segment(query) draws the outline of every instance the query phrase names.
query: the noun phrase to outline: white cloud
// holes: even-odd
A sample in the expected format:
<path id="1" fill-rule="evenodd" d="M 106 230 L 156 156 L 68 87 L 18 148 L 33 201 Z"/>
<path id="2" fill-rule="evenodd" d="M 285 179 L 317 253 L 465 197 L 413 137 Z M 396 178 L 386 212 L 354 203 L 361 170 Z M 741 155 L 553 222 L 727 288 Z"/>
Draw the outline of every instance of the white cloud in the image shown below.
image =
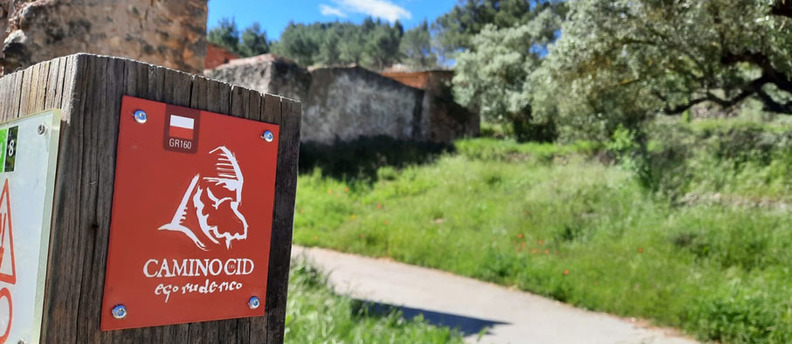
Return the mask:
<path id="1" fill-rule="evenodd" d="M 320 4 L 319 7 L 321 14 L 325 16 L 329 16 L 346 17 L 346 13 L 344 13 L 341 9 L 324 4 Z"/>
<path id="2" fill-rule="evenodd" d="M 391 22 L 402 19 L 410 19 L 412 16 L 410 12 L 404 8 L 397 5 L 387 0 L 332 0 L 344 10 L 351 12 L 359 13 L 385 19 Z"/>

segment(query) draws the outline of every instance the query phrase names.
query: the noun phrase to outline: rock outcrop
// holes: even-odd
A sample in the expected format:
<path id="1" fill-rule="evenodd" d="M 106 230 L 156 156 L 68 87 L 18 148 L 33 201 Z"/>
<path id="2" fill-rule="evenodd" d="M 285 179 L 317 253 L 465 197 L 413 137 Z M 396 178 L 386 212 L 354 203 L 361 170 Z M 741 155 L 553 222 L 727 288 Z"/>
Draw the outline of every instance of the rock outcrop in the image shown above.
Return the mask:
<path id="1" fill-rule="evenodd" d="M 77 52 L 84 52 L 126 57 L 198 74 L 203 70 L 206 51 L 207 0 L 183 0 L 177 1 L 155 0 L 11 0 L 3 3 L 0 13 L 0 29 L 3 35 L 2 57 L 0 63 L 6 73 L 29 66 L 38 62 Z"/>

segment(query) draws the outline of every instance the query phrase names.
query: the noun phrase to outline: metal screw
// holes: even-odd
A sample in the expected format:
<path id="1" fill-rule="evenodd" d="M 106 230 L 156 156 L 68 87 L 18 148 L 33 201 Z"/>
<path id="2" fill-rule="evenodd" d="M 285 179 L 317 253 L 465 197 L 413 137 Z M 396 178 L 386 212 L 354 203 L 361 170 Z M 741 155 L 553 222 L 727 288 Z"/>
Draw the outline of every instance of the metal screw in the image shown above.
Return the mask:
<path id="1" fill-rule="evenodd" d="M 258 297 L 254 296 L 252 297 L 251 297 L 248 303 L 249 308 L 252 310 L 257 309 L 260 305 L 260 301 Z"/>
<path id="2" fill-rule="evenodd" d="M 137 122 L 143 124 L 141 123 L 145 123 L 147 120 L 147 113 L 142 110 L 136 110 L 134 113 L 134 117 Z"/>
<path id="3" fill-rule="evenodd" d="M 39 135 L 43 135 L 46 131 L 46 126 L 44 124 L 40 124 L 37 129 Z"/>
<path id="4" fill-rule="evenodd" d="M 20 339 L 17 344 L 26 344 L 25 340 L 24 339 Z"/>
<path id="5" fill-rule="evenodd" d="M 274 139 L 274 135 L 271 131 L 267 130 L 261 136 L 264 140 L 268 142 L 272 142 Z"/>
<path id="6" fill-rule="evenodd" d="M 116 305 L 112 310 L 112 314 L 115 319 L 124 319 L 127 315 L 127 310 L 124 305 Z"/>

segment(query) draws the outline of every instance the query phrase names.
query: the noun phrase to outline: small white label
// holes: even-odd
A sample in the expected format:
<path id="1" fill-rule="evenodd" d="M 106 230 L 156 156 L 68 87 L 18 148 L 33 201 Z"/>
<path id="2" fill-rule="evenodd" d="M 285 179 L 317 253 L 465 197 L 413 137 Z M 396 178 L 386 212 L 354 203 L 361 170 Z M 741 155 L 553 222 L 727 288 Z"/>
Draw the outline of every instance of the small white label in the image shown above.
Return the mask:
<path id="1" fill-rule="evenodd" d="M 171 115 L 170 120 L 170 125 L 176 127 L 188 129 L 193 129 L 194 127 L 194 119 L 192 118 L 184 117 L 176 115 Z"/>

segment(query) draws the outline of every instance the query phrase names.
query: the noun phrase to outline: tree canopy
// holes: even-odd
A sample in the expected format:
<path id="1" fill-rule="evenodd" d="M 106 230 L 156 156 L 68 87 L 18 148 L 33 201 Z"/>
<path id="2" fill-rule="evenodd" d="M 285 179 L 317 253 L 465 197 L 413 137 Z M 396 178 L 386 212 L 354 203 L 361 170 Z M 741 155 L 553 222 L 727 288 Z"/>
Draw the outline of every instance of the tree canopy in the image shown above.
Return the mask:
<path id="1" fill-rule="evenodd" d="M 400 43 L 400 53 L 402 57 L 402 63 L 406 65 L 414 67 L 418 69 L 424 69 L 435 68 L 438 64 L 436 52 L 432 44 L 432 38 L 428 22 L 425 19 L 422 24 L 406 32 Z"/>
<path id="2" fill-rule="evenodd" d="M 241 35 L 234 20 L 227 18 L 222 18 L 216 27 L 212 28 L 208 33 L 207 37 L 207 41 L 218 45 L 225 48 L 230 52 L 244 57 L 248 57 L 268 53 L 270 50 L 270 42 L 267 38 L 266 32 L 261 30 L 259 23 L 255 22 L 244 30 Z"/>
<path id="3" fill-rule="evenodd" d="M 734 106 L 750 98 L 760 100 L 768 111 L 792 114 L 792 33 L 791 2 L 787 0 L 580 0 L 569 3 L 570 13 L 562 28 L 561 37 L 549 56 L 547 65 L 552 81 L 573 99 L 553 98 L 569 116 L 590 116 L 606 118 L 615 113 L 620 115 L 616 122 L 640 123 L 643 118 L 658 113 L 677 114 L 699 103 L 710 102 L 725 107 Z"/>
<path id="4" fill-rule="evenodd" d="M 535 122 L 551 120 L 575 135 L 606 137 L 621 125 L 630 128 L 637 127 L 656 114 L 678 114 L 697 104 L 708 102 L 725 108 L 741 104 L 748 99 L 760 101 L 768 111 L 792 115 L 792 0 L 576 0 L 565 3 L 536 1 L 526 10 L 527 1 L 466 0 L 439 19 L 435 26 L 443 28 L 437 38 L 451 48 L 462 49 L 458 56 L 454 84 L 457 97 L 461 102 L 478 109 L 489 119 L 508 119 L 513 122 L 520 115 Z M 551 12 L 555 14 L 556 30 L 542 17 Z M 547 51 L 542 49 L 543 44 L 551 42 Z"/>
<path id="5" fill-rule="evenodd" d="M 509 28 L 527 23 L 544 10 L 549 9 L 563 16 L 565 6 L 564 2 L 557 0 L 459 0 L 458 4 L 449 12 L 439 17 L 432 26 L 437 35 L 437 44 L 444 56 L 453 57 L 462 50 L 473 48 L 472 38 L 478 34 L 488 25 L 493 25 L 497 28 Z"/>
<path id="6" fill-rule="evenodd" d="M 517 138 L 521 140 L 536 139 L 547 140 L 552 139 L 552 126 L 537 124 L 533 112 L 532 104 L 533 94 L 542 85 L 535 85 L 532 76 L 542 65 L 542 56 L 548 44 L 555 39 L 555 33 L 560 26 L 562 19 L 560 15 L 548 7 L 538 12 L 527 24 L 508 28 L 499 29 L 493 24 L 486 25 L 482 31 L 471 39 L 471 49 L 460 54 L 457 60 L 456 74 L 453 80 L 455 97 L 462 104 L 479 112 L 487 120 L 510 123 Z"/>
<path id="7" fill-rule="evenodd" d="M 261 30 L 259 23 L 255 22 L 252 25 L 244 30 L 241 35 L 241 40 L 238 45 L 239 54 L 243 56 L 254 56 L 267 53 L 270 51 L 270 42 L 267 38 L 266 32 Z"/>
<path id="8" fill-rule="evenodd" d="M 401 56 L 399 50 L 401 40 L 404 35 L 404 29 L 398 21 L 393 24 L 370 18 L 366 18 L 361 25 L 344 22 L 301 24 L 290 23 L 284 31 L 279 42 L 273 45 L 273 51 L 283 56 L 293 59 L 299 63 L 308 66 L 316 64 L 329 65 L 359 64 L 373 69 L 380 70 L 399 62 Z"/>

